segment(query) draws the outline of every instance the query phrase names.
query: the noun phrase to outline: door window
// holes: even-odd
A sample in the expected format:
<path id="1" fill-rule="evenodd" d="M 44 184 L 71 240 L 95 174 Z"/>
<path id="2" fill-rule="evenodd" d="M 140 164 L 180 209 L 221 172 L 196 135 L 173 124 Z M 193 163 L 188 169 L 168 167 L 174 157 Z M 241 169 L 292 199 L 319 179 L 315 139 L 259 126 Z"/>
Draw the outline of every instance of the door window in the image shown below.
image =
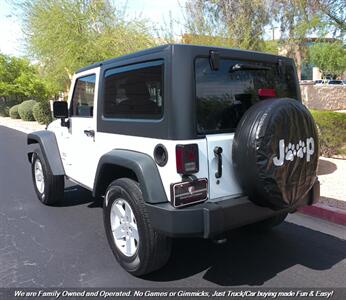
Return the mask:
<path id="1" fill-rule="evenodd" d="M 94 74 L 83 77 L 78 78 L 76 82 L 74 91 L 72 99 L 71 112 L 71 116 L 84 117 L 92 117 L 93 115 L 94 101 L 95 87 L 96 75 Z"/>

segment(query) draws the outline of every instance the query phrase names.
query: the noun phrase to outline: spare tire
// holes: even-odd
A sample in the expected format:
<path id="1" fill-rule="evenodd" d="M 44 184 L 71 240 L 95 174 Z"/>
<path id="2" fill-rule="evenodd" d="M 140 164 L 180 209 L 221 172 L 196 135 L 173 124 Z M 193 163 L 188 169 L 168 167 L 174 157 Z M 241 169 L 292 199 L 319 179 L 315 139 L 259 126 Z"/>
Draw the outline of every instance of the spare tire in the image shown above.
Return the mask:
<path id="1" fill-rule="evenodd" d="M 313 185 L 316 179 L 316 175 L 318 159 L 318 139 L 316 125 L 310 113 L 304 105 L 293 99 L 284 98 L 264 100 L 252 106 L 244 115 L 238 125 L 235 133 L 232 151 L 233 162 L 238 179 L 245 192 L 254 203 L 274 209 L 293 208 L 301 205 L 306 195 Z"/>

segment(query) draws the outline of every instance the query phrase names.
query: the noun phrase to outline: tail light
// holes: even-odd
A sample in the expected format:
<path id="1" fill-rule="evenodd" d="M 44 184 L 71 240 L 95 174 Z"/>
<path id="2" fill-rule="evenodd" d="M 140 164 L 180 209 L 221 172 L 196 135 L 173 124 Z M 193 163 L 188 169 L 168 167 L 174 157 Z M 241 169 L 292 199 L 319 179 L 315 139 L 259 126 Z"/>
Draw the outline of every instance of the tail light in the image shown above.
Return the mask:
<path id="1" fill-rule="evenodd" d="M 258 89 L 258 96 L 261 97 L 276 97 L 276 93 L 275 89 L 271 88 L 262 88 Z"/>
<path id="2" fill-rule="evenodd" d="M 196 173 L 199 171 L 199 166 L 198 145 L 196 144 L 179 145 L 181 144 L 177 145 L 176 146 L 176 163 L 177 173 L 185 175 Z"/>

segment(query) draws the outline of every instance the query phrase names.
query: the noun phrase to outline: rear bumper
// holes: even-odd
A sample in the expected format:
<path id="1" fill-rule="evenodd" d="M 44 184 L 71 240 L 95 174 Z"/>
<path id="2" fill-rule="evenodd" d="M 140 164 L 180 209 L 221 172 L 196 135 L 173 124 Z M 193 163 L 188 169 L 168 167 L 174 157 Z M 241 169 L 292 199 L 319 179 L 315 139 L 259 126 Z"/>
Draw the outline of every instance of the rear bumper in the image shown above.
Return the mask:
<path id="1" fill-rule="evenodd" d="M 269 208 L 257 206 L 246 197 L 224 199 L 218 202 L 207 202 L 180 209 L 176 209 L 169 203 L 163 203 L 154 205 L 150 204 L 146 204 L 150 219 L 153 227 L 167 235 L 173 237 L 186 237 L 190 236 L 208 238 L 219 235 L 232 229 L 260 221 L 285 212 L 294 212 L 298 207 L 280 210 L 273 210 Z M 314 185 L 305 198 L 301 206 L 310 205 L 318 202 L 319 196 L 320 185 L 317 179 Z"/>

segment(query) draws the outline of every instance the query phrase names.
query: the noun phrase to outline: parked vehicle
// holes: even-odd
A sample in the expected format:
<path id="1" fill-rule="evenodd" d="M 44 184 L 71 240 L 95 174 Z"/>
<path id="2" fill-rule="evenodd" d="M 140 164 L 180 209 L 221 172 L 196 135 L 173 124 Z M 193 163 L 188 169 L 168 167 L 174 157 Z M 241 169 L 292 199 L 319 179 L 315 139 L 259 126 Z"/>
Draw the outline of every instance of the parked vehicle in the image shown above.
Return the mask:
<path id="1" fill-rule="evenodd" d="M 330 85 L 343 85 L 343 81 L 341 80 L 331 80 L 327 83 Z"/>
<path id="2" fill-rule="evenodd" d="M 314 85 L 321 85 L 328 84 L 330 80 L 328 79 L 319 79 L 321 80 L 316 80 L 314 81 Z"/>
<path id="3" fill-rule="evenodd" d="M 185 45 L 165 45 L 93 64 L 79 70 L 73 77 L 68 102 L 54 102 L 54 116 L 59 119 L 52 122 L 46 130 L 28 134 L 29 158 L 35 190 L 40 201 L 47 205 L 55 204 L 63 198 L 65 177 L 90 190 L 95 197 L 103 197 L 104 225 L 109 244 L 117 260 L 130 273 L 139 276 L 161 268 L 170 257 L 172 237 L 220 238 L 233 228 L 256 223 L 257 228 L 270 228 L 283 222 L 288 213 L 293 213 L 300 207 L 317 203 L 319 196 L 319 183 L 316 173 L 319 154 L 317 130 L 312 116 L 302 103 L 294 63 L 289 58 L 255 52 L 212 47 Z"/>

